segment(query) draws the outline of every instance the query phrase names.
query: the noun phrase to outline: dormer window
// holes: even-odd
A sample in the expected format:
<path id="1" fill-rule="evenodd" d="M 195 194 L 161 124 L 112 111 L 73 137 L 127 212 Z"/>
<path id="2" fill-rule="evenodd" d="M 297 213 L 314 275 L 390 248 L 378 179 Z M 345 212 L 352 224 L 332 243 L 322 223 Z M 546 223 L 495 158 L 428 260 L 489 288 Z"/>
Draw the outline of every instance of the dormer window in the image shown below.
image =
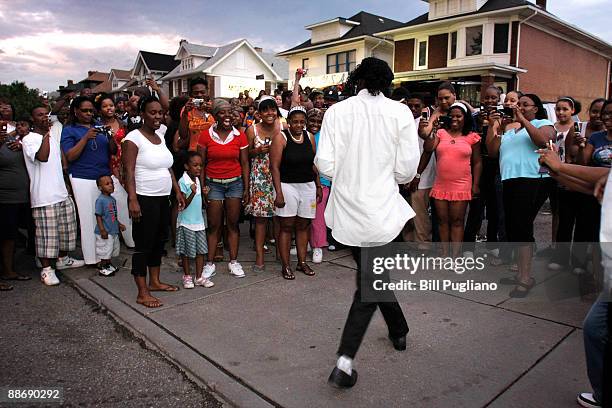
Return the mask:
<path id="1" fill-rule="evenodd" d="M 193 69 L 193 58 L 185 58 L 187 59 L 183 59 L 181 63 L 181 70 L 186 70 Z"/>

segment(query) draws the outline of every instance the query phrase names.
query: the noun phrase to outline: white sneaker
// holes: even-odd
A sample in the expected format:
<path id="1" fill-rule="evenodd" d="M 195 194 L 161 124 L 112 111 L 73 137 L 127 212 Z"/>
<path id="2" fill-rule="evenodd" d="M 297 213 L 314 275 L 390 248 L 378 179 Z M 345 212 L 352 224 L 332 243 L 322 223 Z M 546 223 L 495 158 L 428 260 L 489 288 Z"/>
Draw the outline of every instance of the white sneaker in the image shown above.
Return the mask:
<path id="1" fill-rule="evenodd" d="M 115 269 L 110 265 L 108 265 L 104 267 L 99 267 L 98 271 L 99 275 L 107 277 L 114 275 Z"/>
<path id="2" fill-rule="evenodd" d="M 197 286 L 202 286 L 206 288 L 209 288 L 214 286 L 214 282 L 209 279 L 208 279 L 203 276 L 200 276 L 202 277 L 196 279 L 195 284 Z"/>
<path id="3" fill-rule="evenodd" d="M 58 258 L 55 266 L 57 270 L 62 270 L 72 268 L 76 268 L 83 267 L 86 263 L 82 260 L 78 260 L 73 258 L 69 256 L 67 256 L 63 258 Z"/>
<path id="4" fill-rule="evenodd" d="M 50 286 L 58 285 L 61 283 L 60 282 L 56 275 L 54 270 L 50 267 L 46 268 L 44 268 L 41 272 L 41 280 L 45 285 Z"/>
<path id="5" fill-rule="evenodd" d="M 193 279 L 191 275 L 183 275 L 182 280 L 183 288 L 186 289 L 192 289 L 194 288 L 194 284 Z"/>
<path id="6" fill-rule="evenodd" d="M 290 255 L 296 256 L 297 254 L 297 248 L 294 246 L 292 246 L 290 250 Z"/>
<path id="7" fill-rule="evenodd" d="M 242 278 L 245 277 L 245 274 L 242 267 L 240 263 L 237 262 L 233 263 L 230 262 L 228 265 L 230 272 L 231 275 L 233 275 L 238 278 Z"/>
<path id="8" fill-rule="evenodd" d="M 463 252 L 463 257 L 466 258 L 470 259 L 474 259 L 474 253 L 471 251 L 467 251 Z"/>
<path id="9" fill-rule="evenodd" d="M 554 271 L 558 271 L 562 269 L 563 267 L 562 265 L 554 262 L 552 262 L 547 265 L 547 267 L 548 269 Z"/>
<path id="10" fill-rule="evenodd" d="M 323 258 L 322 248 L 314 248 L 312 254 L 312 262 L 315 263 L 321 263 Z"/>
<path id="11" fill-rule="evenodd" d="M 207 264 L 209 263 L 205 264 L 202 272 L 202 276 L 206 279 L 209 279 L 216 275 L 216 265 L 214 264 Z"/>
<path id="12" fill-rule="evenodd" d="M 578 404 L 583 407 L 590 408 L 598 408 L 602 406 L 602 405 L 595 400 L 592 393 L 582 393 L 578 395 L 577 400 Z"/>

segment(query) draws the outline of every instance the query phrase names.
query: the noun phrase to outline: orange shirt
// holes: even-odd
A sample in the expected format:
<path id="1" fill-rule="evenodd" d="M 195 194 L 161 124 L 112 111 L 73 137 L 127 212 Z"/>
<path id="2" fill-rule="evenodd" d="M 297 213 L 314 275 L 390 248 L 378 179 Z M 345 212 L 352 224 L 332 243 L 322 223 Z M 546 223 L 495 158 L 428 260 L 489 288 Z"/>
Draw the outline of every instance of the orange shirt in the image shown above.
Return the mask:
<path id="1" fill-rule="evenodd" d="M 194 111 L 190 111 L 188 114 L 188 119 L 190 136 L 189 143 L 189 151 L 197 151 L 198 140 L 201 132 L 209 129 L 211 125 L 215 123 L 213 115 L 206 113 L 202 112 L 203 116 L 198 115 L 194 114 Z"/>

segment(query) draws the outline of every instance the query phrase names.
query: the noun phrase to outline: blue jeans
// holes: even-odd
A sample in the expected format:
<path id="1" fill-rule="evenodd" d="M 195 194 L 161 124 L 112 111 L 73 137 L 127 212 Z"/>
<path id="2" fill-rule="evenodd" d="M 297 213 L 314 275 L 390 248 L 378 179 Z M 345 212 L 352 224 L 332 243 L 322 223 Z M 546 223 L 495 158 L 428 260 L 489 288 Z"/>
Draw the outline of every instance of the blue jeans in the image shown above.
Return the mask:
<path id="1" fill-rule="evenodd" d="M 598 403 L 602 401 L 604 369 L 606 347 L 609 341 L 608 312 L 608 302 L 603 301 L 600 297 L 593 305 L 588 313 L 583 326 L 584 330 L 583 332 L 588 376 L 592 387 L 594 397 Z"/>
<path id="2" fill-rule="evenodd" d="M 219 200 L 221 201 L 227 198 L 234 198 L 241 199 L 244 191 L 242 177 L 236 180 L 229 183 L 220 183 L 212 181 L 207 179 L 207 185 L 210 189 L 208 196 L 208 200 Z"/>

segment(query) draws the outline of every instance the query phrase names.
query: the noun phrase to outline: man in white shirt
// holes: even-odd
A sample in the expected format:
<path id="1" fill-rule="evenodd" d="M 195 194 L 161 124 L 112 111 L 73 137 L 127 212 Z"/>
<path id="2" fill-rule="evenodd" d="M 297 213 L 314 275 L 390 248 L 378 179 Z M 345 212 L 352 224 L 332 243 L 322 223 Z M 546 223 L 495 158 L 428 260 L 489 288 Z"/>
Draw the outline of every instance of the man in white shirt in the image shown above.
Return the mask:
<path id="1" fill-rule="evenodd" d="M 73 251 L 76 247 L 77 232 L 76 213 L 73 201 L 69 196 L 64 182 L 60 144 L 58 139 L 54 139 L 49 127 L 48 108 L 42 106 L 33 108 L 31 113 L 34 130 L 24 137 L 22 141 L 23 150 L 26 166 L 30 179 L 30 194 L 32 213 L 36 230 L 35 234 L 36 254 L 42 264 L 41 279 L 43 283 L 50 286 L 60 284 L 51 263 L 52 259 L 57 259 L 55 267 L 59 269 L 76 268 L 84 265 L 84 261 L 75 259 L 67 255 L 68 251 Z"/>
<path id="2" fill-rule="evenodd" d="M 357 289 L 344 329 L 338 354 L 340 358 L 329 379 L 331 384 L 341 387 L 352 387 L 357 379 L 357 373 L 352 367 L 352 363 L 374 312 L 379 307 L 388 326 L 390 339 L 397 350 L 405 350 L 408 327 L 400 307 L 393 293 L 387 295 L 388 302 L 362 300 L 362 278 L 367 286 L 374 276 L 372 270 L 361 269 L 361 247 L 383 247 L 399 235 L 406 222 L 416 214 L 399 193 L 398 184 L 407 184 L 414 178 L 420 156 L 415 123 L 407 107 L 385 97 L 383 91 L 389 89 L 394 76 L 386 62 L 375 58 L 365 58 L 349 77 L 348 86 L 355 86 L 359 94 L 329 108 L 324 118 L 315 163 L 321 175 L 333 181 L 325 216 L 326 223 L 332 230 L 332 235 L 335 240 L 350 247 L 357 266 Z M 364 287 L 364 291 L 372 291 L 372 287 Z"/>

